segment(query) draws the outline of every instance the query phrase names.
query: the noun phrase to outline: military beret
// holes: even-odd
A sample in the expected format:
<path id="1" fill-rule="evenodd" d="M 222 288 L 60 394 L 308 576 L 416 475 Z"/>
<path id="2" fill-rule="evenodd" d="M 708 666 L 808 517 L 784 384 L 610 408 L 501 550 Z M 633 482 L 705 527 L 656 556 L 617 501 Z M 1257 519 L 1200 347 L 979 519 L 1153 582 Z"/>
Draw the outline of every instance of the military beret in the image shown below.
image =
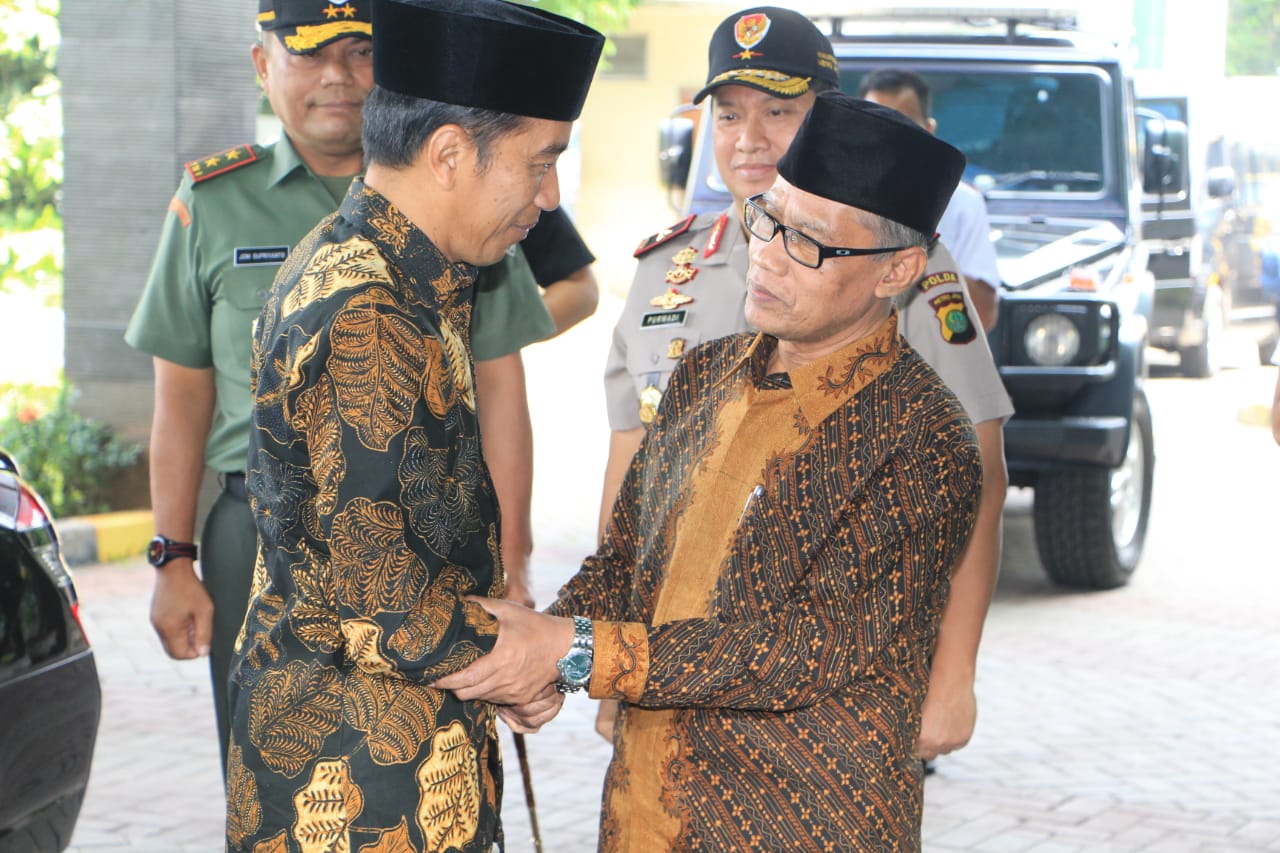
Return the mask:
<path id="1" fill-rule="evenodd" d="M 821 93 L 777 166 L 779 175 L 796 188 L 898 222 L 931 237 L 963 173 L 966 160 L 962 152 L 923 129 L 896 110 L 838 92 Z"/>

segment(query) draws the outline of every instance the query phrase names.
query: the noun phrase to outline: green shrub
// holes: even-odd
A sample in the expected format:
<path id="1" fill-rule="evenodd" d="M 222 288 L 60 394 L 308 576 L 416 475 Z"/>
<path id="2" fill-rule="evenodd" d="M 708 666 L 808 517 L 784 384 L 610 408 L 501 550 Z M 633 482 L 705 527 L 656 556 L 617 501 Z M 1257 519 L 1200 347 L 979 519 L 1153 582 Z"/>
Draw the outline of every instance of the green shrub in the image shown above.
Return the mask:
<path id="1" fill-rule="evenodd" d="M 8 405 L 0 419 L 0 445 L 16 459 L 24 477 L 43 497 L 56 517 L 102 512 L 112 509 L 111 498 L 113 488 L 120 475 L 137 461 L 141 449 L 118 438 L 107 426 L 82 416 L 71 407 L 75 392 L 65 383 L 61 388 L 27 393 L 9 392 Z"/>

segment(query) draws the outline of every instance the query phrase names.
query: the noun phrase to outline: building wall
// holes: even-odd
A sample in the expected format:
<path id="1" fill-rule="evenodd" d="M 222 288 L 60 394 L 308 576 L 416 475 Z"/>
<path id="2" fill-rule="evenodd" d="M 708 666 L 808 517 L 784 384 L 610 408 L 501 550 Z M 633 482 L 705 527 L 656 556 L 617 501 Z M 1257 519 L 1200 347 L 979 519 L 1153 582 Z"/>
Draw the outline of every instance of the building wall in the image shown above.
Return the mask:
<path id="1" fill-rule="evenodd" d="M 701 88 L 707 72 L 707 47 L 713 29 L 725 16 L 746 4 L 649 2 L 635 8 L 626 35 L 644 37 L 646 46 L 645 75 L 635 79 L 614 79 L 604 72 L 597 75 L 580 120 L 581 171 L 575 207 L 576 221 L 598 259 L 595 270 L 601 286 L 621 295 L 629 287 L 634 265 L 631 253 L 642 238 L 669 225 L 678 218 L 658 180 L 658 124 Z"/>
<path id="2" fill-rule="evenodd" d="M 203 0 L 199 3 L 164 0 L 63 0 L 60 17 L 62 37 L 59 65 L 64 110 L 65 366 L 67 379 L 81 392 L 76 407 L 84 414 L 108 424 L 131 440 L 146 443 L 152 410 L 151 359 L 130 349 L 122 337 L 148 272 L 161 225 L 184 162 L 252 139 L 257 94 L 249 53 L 254 37 L 254 5 L 246 0 Z"/>

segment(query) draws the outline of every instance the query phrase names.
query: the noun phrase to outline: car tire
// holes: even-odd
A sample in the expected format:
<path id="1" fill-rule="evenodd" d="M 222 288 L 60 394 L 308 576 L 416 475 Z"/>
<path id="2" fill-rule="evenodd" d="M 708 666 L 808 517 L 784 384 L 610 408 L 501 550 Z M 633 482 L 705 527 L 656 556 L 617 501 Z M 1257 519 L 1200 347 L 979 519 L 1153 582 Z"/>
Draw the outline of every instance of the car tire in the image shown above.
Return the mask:
<path id="1" fill-rule="evenodd" d="M 1052 582 L 1067 587 L 1099 590 L 1116 588 L 1128 582 L 1140 559 L 1148 524 L 1154 471 L 1154 449 L 1151 417 L 1144 394 L 1135 396 L 1131 430 L 1124 460 L 1116 469 L 1083 469 L 1042 473 L 1035 489 L 1033 510 L 1035 537 L 1041 561 Z"/>
<path id="2" fill-rule="evenodd" d="M 1181 374 L 1189 378 L 1211 378 L 1221 369 L 1226 338 L 1226 325 L 1225 314 L 1220 291 L 1213 287 L 1207 295 L 1202 320 L 1204 331 L 1200 344 L 1179 349 Z"/>

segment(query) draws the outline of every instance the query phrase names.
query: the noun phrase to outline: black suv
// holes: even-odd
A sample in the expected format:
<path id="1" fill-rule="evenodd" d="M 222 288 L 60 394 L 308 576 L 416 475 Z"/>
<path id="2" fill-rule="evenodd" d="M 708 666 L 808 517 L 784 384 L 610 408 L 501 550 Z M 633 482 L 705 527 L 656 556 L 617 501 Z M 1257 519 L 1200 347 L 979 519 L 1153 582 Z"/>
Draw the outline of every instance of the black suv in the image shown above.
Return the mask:
<path id="1" fill-rule="evenodd" d="M 969 160 L 965 178 L 986 195 L 1003 280 L 999 321 L 988 338 L 1016 412 L 1004 430 L 1011 485 L 1033 488 L 1035 533 L 1042 564 L 1055 583 L 1086 588 L 1111 588 L 1125 583 L 1138 563 L 1147 529 L 1154 465 L 1152 423 L 1144 391 L 1154 286 L 1144 237 L 1143 196 L 1181 194 L 1179 162 L 1186 157 L 1186 125 L 1166 119 L 1139 120 L 1131 75 L 1117 45 L 1076 31 L 1072 18 L 954 20 L 938 14 L 910 21 L 846 17 L 814 20 L 831 35 L 845 91 L 855 92 L 864 73 L 883 67 L 907 68 L 923 76 L 931 86 L 939 136 L 963 150 Z M 730 201 L 704 134 L 693 140 L 693 122 L 678 118 L 663 123 L 659 157 L 668 187 L 684 186 L 683 207 L 691 213 L 723 209 Z"/>
<path id="2" fill-rule="evenodd" d="M 72 578 L 63 560 L 51 514 L 36 492 L 21 478 L 15 461 L 0 449 L 0 849 L 9 853 L 46 853 L 64 850 L 69 844 L 87 786 L 100 715 L 101 693 L 93 654 L 80 622 L 78 600 Z"/>

